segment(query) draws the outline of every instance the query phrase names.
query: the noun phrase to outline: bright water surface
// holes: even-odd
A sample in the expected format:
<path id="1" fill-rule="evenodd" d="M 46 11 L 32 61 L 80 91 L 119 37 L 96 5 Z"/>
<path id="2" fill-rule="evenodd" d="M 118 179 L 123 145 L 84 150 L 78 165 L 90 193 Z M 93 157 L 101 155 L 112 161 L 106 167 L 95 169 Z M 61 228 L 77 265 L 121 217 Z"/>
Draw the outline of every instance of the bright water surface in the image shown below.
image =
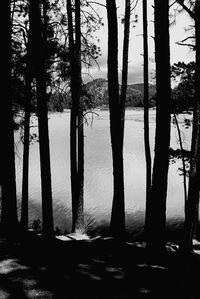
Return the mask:
<path id="1" fill-rule="evenodd" d="M 109 128 L 109 111 L 96 111 L 91 122 L 92 116 L 90 115 L 88 120 L 89 124 L 85 126 L 85 182 L 84 195 L 85 199 L 84 206 L 86 217 L 86 222 L 91 222 L 90 225 L 96 232 L 109 224 L 112 201 L 112 161 Z M 133 232 L 137 232 L 142 229 L 144 222 L 145 198 L 145 160 L 143 135 L 144 131 L 143 118 L 143 110 L 126 110 L 124 154 L 125 182 L 125 197 L 127 230 Z M 50 144 L 54 216 L 55 226 L 64 231 L 69 231 L 71 227 L 71 200 L 70 191 L 69 130 L 70 114 L 68 110 L 62 113 L 49 113 L 49 120 Z M 179 175 L 178 168 L 181 164 L 181 160 L 180 162 L 170 165 L 169 172 L 167 210 L 167 217 L 171 224 L 176 225 L 183 216 L 184 207 L 183 188 L 183 177 Z M 40 176 L 39 151 L 39 144 L 36 142 L 30 146 L 30 201 L 29 207 L 30 227 L 34 219 L 41 219 L 41 199 Z M 20 216 L 22 173 L 22 144 L 19 140 L 19 133 L 16 137 L 17 152 L 16 159 L 16 172 L 18 199 L 18 211 Z M 190 149 L 191 128 L 185 129 L 183 125 L 183 120 L 185 115 L 179 116 L 181 129 L 184 133 L 184 148 Z M 150 110 L 150 133 L 152 156 L 154 152 L 155 118 L 155 110 Z M 177 136 L 177 131 L 172 123 L 171 140 L 171 145 L 175 148 L 179 148 Z M 32 124 L 37 125 L 36 117 Z M 37 131 L 36 127 L 31 130 Z"/>

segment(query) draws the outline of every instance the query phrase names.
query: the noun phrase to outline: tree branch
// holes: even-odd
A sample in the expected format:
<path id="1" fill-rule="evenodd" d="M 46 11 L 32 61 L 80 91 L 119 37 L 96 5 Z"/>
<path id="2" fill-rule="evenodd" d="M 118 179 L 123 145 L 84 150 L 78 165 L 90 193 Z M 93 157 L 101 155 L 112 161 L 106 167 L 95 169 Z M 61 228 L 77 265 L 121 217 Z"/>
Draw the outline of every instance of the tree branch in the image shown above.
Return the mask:
<path id="1" fill-rule="evenodd" d="M 195 45 L 186 43 L 185 45 L 185 43 L 177 42 L 176 43 L 177 45 L 186 46 L 188 46 L 192 48 L 195 48 Z"/>
<path id="2" fill-rule="evenodd" d="M 189 14 L 192 19 L 195 19 L 195 13 L 194 13 L 185 5 L 183 0 L 177 0 L 177 3 L 183 7 L 184 10 L 185 8 L 185 11 Z"/>

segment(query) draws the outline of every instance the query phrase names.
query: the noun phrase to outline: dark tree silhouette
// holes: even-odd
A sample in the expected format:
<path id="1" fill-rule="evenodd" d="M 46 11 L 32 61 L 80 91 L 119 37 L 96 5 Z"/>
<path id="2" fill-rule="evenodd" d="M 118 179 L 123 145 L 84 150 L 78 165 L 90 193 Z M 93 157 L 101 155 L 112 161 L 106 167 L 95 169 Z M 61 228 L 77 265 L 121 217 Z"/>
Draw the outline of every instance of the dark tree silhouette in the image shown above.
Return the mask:
<path id="1" fill-rule="evenodd" d="M 16 233 L 18 232 L 17 203 L 16 196 L 15 164 L 15 148 L 14 143 L 13 120 L 12 102 L 11 93 L 11 64 L 12 60 L 11 53 L 11 34 L 12 30 L 11 17 L 11 1 L 7 1 L 4 4 L 4 14 L 7 24 L 7 29 L 4 41 L 5 42 L 4 47 L 5 51 L 4 56 L 5 62 L 3 70 L 4 84 L 2 85 L 4 98 L 2 102 L 3 113 L 6 115 L 2 128 L 2 139 L 3 141 L 1 157 L 2 155 L 2 165 L 1 166 L 3 170 L 1 170 L 2 174 L 2 189 L 1 224 L 1 233 L 8 237 L 17 237 Z"/>
<path id="2" fill-rule="evenodd" d="M 170 74 L 170 62 L 169 39 L 169 1 L 163 1 L 155 0 L 155 49 L 156 71 L 156 119 L 155 152 L 153 169 L 151 194 L 150 198 L 151 204 L 148 205 L 150 210 L 147 214 L 148 215 L 147 240 L 147 247 L 150 251 L 162 252 L 165 248 L 165 240 L 166 236 L 165 232 L 166 220 L 166 205 L 167 189 L 168 177 L 169 155 L 170 133 L 170 103 L 171 97 Z"/>
<path id="3" fill-rule="evenodd" d="M 151 157 L 150 145 L 149 134 L 149 76 L 148 49 L 148 29 L 147 8 L 147 0 L 143 0 L 143 48 L 144 54 L 143 52 L 144 58 L 143 74 L 144 82 L 144 144 L 145 148 L 146 166 L 146 207 L 145 224 L 145 228 L 148 227 L 148 218 L 149 220 L 148 213 L 151 209 L 150 207 L 151 203 L 150 199 L 151 191 L 151 166 L 152 168 Z"/>
<path id="4" fill-rule="evenodd" d="M 120 103 L 121 121 L 120 119 L 121 125 L 121 146 L 123 150 L 124 132 L 125 112 L 125 107 L 127 91 L 127 87 L 128 67 L 128 63 L 129 45 L 130 25 L 131 6 L 131 2 L 130 0 L 126 0 L 125 3 L 125 7 L 124 26 L 124 33 L 123 50 L 123 54 L 122 73 L 122 82 L 121 86 Z"/>
<path id="5" fill-rule="evenodd" d="M 34 43 L 33 45 L 34 39 L 34 28 L 31 27 L 34 26 L 34 19 L 35 15 L 34 12 L 34 8 L 32 9 L 32 3 L 34 2 L 30 1 L 29 6 L 29 27 L 27 47 L 26 61 L 25 80 L 26 97 L 25 102 L 25 110 L 24 133 L 24 138 L 23 161 L 23 166 L 22 189 L 22 198 L 21 221 L 21 228 L 23 233 L 28 233 L 28 207 L 29 189 L 28 191 L 29 185 L 29 146 L 30 128 L 30 124 L 31 102 L 31 84 L 33 77 L 33 70 L 31 65 L 31 61 L 34 54 L 33 55 Z"/>
<path id="6" fill-rule="evenodd" d="M 200 2 L 196 0 L 195 5 L 195 17 L 194 15 L 195 23 L 196 47 L 196 57 L 195 80 L 195 101 L 193 115 L 193 123 L 192 142 L 191 147 L 190 170 L 189 176 L 188 197 L 186 208 L 183 240 L 180 248 L 187 250 L 192 250 L 193 245 L 192 240 L 195 235 L 198 221 L 199 207 L 199 196 L 200 188 L 199 184 L 200 178 Z"/>
<path id="7" fill-rule="evenodd" d="M 83 193 L 84 171 L 84 148 L 83 117 L 83 104 L 81 96 L 82 85 L 81 70 L 81 40 L 80 7 L 80 1 L 75 1 L 75 27 L 73 23 L 72 5 L 70 0 L 68 0 L 67 3 L 68 27 L 69 37 L 70 65 L 71 88 L 72 100 L 71 112 L 70 129 L 70 147 L 71 169 L 71 180 L 72 202 L 72 231 L 74 232 L 83 229 L 84 224 L 83 205 Z M 73 34 L 75 29 L 75 35 Z"/>
<path id="8" fill-rule="evenodd" d="M 118 71 L 118 25 L 117 20 L 116 1 L 106 1 L 107 8 L 108 30 L 108 93 L 109 99 L 110 121 L 111 145 L 112 149 L 113 167 L 113 200 L 111 217 L 110 230 L 111 235 L 120 238 L 124 238 L 125 228 L 125 215 L 124 192 L 124 176 L 123 153 L 124 123 L 125 109 L 125 104 L 127 85 L 128 54 L 129 38 L 130 14 L 130 2 L 126 0 L 126 6 L 124 24 L 124 35 L 123 58 L 122 83 L 121 96 L 119 94 Z"/>
<path id="9" fill-rule="evenodd" d="M 41 167 L 41 178 L 42 200 L 42 207 L 43 233 L 46 238 L 51 238 L 54 233 L 53 219 L 52 198 L 51 176 L 50 161 L 49 135 L 48 126 L 47 96 L 46 87 L 46 83 L 47 78 L 46 71 L 46 64 L 45 51 L 47 46 L 45 17 L 47 13 L 43 2 L 43 7 L 38 0 L 33 0 L 32 7 L 35 15 L 34 22 L 35 37 L 34 38 L 34 51 L 35 55 L 34 58 L 35 70 L 37 97 L 38 118 L 39 134 L 40 165 Z M 44 23 L 42 23 L 41 12 L 41 8 L 43 8 L 43 15 Z M 37 51 L 38 47 L 40 48 L 40 51 Z"/>

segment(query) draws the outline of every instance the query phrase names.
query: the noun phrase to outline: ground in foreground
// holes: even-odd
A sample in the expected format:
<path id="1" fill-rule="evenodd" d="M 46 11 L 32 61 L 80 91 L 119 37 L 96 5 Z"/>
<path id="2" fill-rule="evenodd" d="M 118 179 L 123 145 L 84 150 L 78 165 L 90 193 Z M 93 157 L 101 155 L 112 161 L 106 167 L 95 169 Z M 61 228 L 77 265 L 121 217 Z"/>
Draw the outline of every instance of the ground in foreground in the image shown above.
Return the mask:
<path id="1" fill-rule="evenodd" d="M 200 256 L 197 254 L 192 254 L 184 255 L 177 252 L 176 246 L 170 245 L 165 255 L 161 257 L 157 257 L 152 260 L 147 257 L 146 252 L 141 243 L 121 242 L 111 238 L 96 238 L 92 240 L 64 240 L 55 238 L 52 242 L 45 242 L 41 237 L 36 236 L 32 236 L 21 243 L 11 243 L 4 239 L 0 240 L 0 299 L 17 298 L 21 299 L 26 298 L 54 298 L 77 299 L 81 298 L 94 299 L 156 298 L 199 298 L 199 282 L 198 273 L 200 269 Z"/>

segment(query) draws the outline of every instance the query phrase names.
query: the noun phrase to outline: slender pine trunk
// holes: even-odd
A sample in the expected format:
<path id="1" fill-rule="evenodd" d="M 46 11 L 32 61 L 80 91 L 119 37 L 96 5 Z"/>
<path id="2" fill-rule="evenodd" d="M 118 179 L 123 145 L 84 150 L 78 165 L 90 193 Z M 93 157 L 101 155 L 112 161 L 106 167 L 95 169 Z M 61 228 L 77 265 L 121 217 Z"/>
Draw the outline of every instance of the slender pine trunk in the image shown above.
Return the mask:
<path id="1" fill-rule="evenodd" d="M 146 168 L 146 204 L 145 225 L 145 232 L 146 234 L 146 229 L 148 226 L 149 214 L 151 210 L 151 204 L 150 200 L 151 190 L 151 169 L 152 165 L 151 158 L 150 141 L 149 138 L 149 72 L 148 51 L 148 28 L 147 7 L 147 0 L 143 0 L 143 48 L 144 54 L 143 52 L 144 58 L 143 74 L 144 82 L 144 144 L 145 148 Z"/>
<path id="2" fill-rule="evenodd" d="M 77 176 L 78 184 L 78 189 L 76 209 L 77 209 L 77 217 L 75 223 L 75 230 L 84 230 L 84 218 L 83 209 L 84 187 L 84 130 L 83 107 L 83 100 L 81 95 L 82 91 L 82 87 L 81 66 L 81 29 L 80 6 L 80 0 L 75 1 L 75 32 L 76 42 L 75 46 L 76 54 L 76 94 L 78 106 L 77 117 L 78 115 L 78 178 Z"/>
<path id="3" fill-rule="evenodd" d="M 120 103 L 120 109 L 121 117 L 120 121 L 121 125 L 121 141 L 122 151 L 123 149 L 124 137 L 124 133 L 125 113 L 125 107 L 127 91 L 128 71 L 128 66 L 129 46 L 130 26 L 131 2 L 130 0 L 126 0 L 125 3 L 125 8 L 124 27 L 124 32 L 123 49 L 123 53 L 122 72 L 122 82 L 121 86 Z"/>
<path id="4" fill-rule="evenodd" d="M 27 68 L 25 81 L 26 89 L 26 93 L 25 112 L 24 133 L 24 139 L 23 158 L 23 162 L 22 193 L 22 198 L 21 217 L 21 228 L 23 233 L 27 233 L 28 231 L 28 210 L 29 188 L 29 147 L 30 125 L 30 113 L 31 91 L 31 83 L 29 65 L 30 61 L 27 59 L 27 64 L 26 68 Z"/>
<path id="5" fill-rule="evenodd" d="M 68 27 L 69 37 L 70 65 L 71 87 L 72 102 L 71 107 L 70 132 L 70 152 L 71 174 L 71 181 L 72 203 L 72 232 L 82 231 L 84 226 L 83 202 L 84 200 L 83 196 L 84 184 L 84 141 L 83 108 L 83 104 L 81 96 L 82 83 L 81 72 L 81 35 L 80 12 L 80 1 L 75 1 L 75 26 L 73 26 L 72 4 L 70 0 L 67 0 Z"/>
<path id="6" fill-rule="evenodd" d="M 45 53 L 45 49 L 47 41 L 44 39 L 42 22 L 41 17 L 41 8 L 37 0 L 36 6 L 36 20 L 37 24 L 35 24 L 37 31 L 37 45 L 40 49 L 40 52 L 37 51 L 37 57 L 35 57 L 36 65 L 36 78 L 37 100 L 38 115 L 39 137 L 40 165 L 41 169 L 41 180 L 42 202 L 42 215 L 43 233 L 44 237 L 49 238 L 53 237 L 54 233 L 53 217 L 52 198 L 51 172 L 50 163 L 50 153 L 49 140 L 48 117 L 47 99 L 46 86 L 46 72 Z M 36 2 L 36 0 L 32 1 Z"/>
<path id="7" fill-rule="evenodd" d="M 125 229 L 125 215 L 124 192 L 124 182 L 123 159 L 123 152 L 121 134 L 121 125 L 120 118 L 121 120 L 120 101 L 119 93 L 118 72 L 118 30 L 116 5 L 115 0 L 107 0 L 106 3 L 107 7 L 108 29 L 108 91 L 109 99 L 110 121 L 111 145 L 112 149 L 113 165 L 113 200 L 111 216 L 110 231 L 111 235 L 120 238 L 124 237 Z"/>
<path id="8" fill-rule="evenodd" d="M 68 26 L 69 42 L 70 64 L 70 78 L 71 96 L 72 100 L 71 101 L 70 127 L 70 159 L 71 181 L 71 185 L 72 207 L 72 230 L 74 233 L 75 229 L 75 220 L 77 217 L 76 207 L 76 203 L 77 185 L 76 187 L 78 169 L 77 152 L 77 125 L 78 127 L 77 118 L 77 106 L 75 94 L 76 87 L 75 80 L 75 47 L 73 23 L 72 8 L 71 0 L 67 0 L 67 8 Z"/>
<path id="9" fill-rule="evenodd" d="M 170 110 L 171 96 L 170 73 L 170 61 L 169 38 L 169 1 L 165 1 L 155 0 L 155 48 L 156 70 L 156 89 L 157 93 L 156 118 L 155 149 L 155 151 L 152 180 L 152 186 L 150 198 L 151 204 L 151 210 L 149 214 L 149 218 L 147 232 L 147 248 L 152 252 L 162 252 L 165 250 L 166 234 L 166 203 L 168 179 L 169 154 L 170 136 L 170 125 L 171 121 Z"/>
<path id="10" fill-rule="evenodd" d="M 31 84 L 33 76 L 33 67 L 31 66 L 31 62 L 34 57 L 34 21 L 35 15 L 34 8 L 32 8 L 32 3 L 30 0 L 29 11 L 29 30 L 28 34 L 27 53 L 26 65 L 25 78 L 25 88 L 26 92 L 25 111 L 24 134 L 24 143 L 23 162 L 23 166 L 22 189 L 22 196 L 21 219 L 21 228 L 23 233 L 28 233 L 28 211 L 29 189 L 29 148 L 30 126 L 30 116 L 31 94 Z"/>
<path id="11" fill-rule="evenodd" d="M 184 152 L 183 144 L 182 140 L 180 127 L 178 122 L 176 114 L 174 112 L 174 117 L 177 130 L 178 134 L 179 143 L 181 152 L 182 165 L 183 169 L 183 181 L 184 197 L 184 208 L 186 214 L 187 197 L 188 196 L 187 193 L 187 178 L 186 165 L 185 161 Z"/>

